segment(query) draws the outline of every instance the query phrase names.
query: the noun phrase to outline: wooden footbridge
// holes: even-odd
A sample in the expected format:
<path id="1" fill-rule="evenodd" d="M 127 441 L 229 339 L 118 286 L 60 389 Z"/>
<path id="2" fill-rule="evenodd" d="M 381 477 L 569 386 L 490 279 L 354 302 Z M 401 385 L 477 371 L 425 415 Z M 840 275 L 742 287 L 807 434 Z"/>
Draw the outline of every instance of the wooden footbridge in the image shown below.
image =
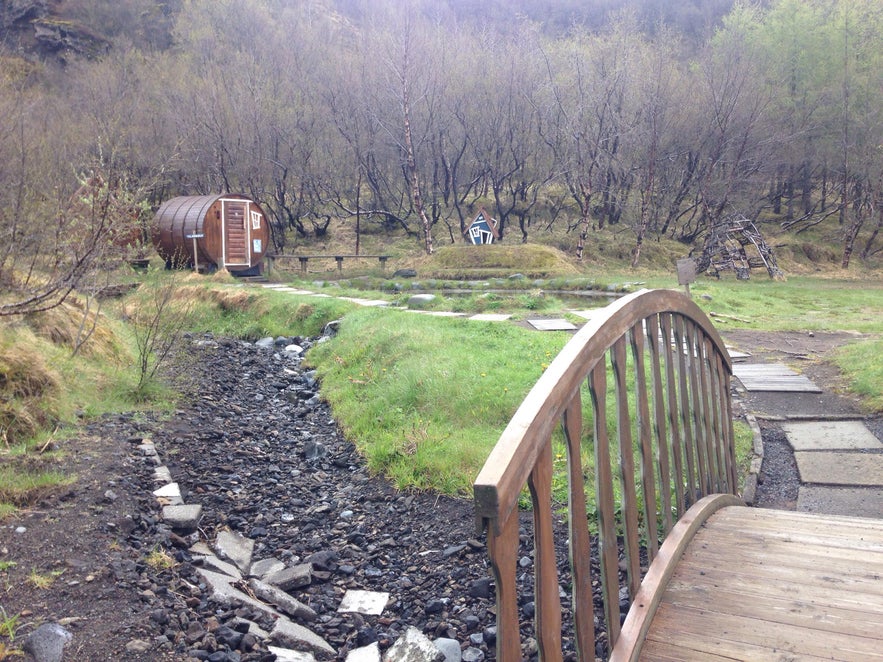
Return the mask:
<path id="1" fill-rule="evenodd" d="M 486 529 L 497 598 L 497 659 L 506 662 L 524 659 L 518 589 L 522 539 L 518 503 L 526 487 L 531 497 L 536 646 L 541 660 L 561 660 L 573 650 L 581 661 L 604 655 L 613 660 L 883 660 L 883 521 L 747 508 L 739 497 L 732 422 L 729 355 L 713 325 L 690 299 L 674 291 L 642 291 L 614 302 L 579 331 L 542 375 L 510 422 L 473 485 L 478 521 Z M 559 572 L 556 556 L 553 466 L 560 449 L 567 462 L 567 538 L 571 569 Z M 561 590 L 571 598 L 569 626 L 562 628 Z"/>

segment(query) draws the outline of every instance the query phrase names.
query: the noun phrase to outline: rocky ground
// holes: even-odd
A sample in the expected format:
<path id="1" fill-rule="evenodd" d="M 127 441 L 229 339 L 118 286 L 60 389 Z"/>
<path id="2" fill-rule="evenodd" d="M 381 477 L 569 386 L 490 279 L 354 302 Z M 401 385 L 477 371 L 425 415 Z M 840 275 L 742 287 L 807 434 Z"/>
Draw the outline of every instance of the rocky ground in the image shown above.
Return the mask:
<path id="1" fill-rule="evenodd" d="M 196 540 L 213 541 L 220 530 L 233 530 L 255 541 L 254 559 L 276 558 L 289 566 L 306 563 L 312 566 L 312 582 L 292 593 L 318 614 L 308 625 L 344 658 L 350 650 L 375 642 L 385 649 L 412 625 L 431 637 L 455 639 L 469 660 L 492 659 L 495 649 L 492 585 L 483 537 L 475 532 L 471 502 L 424 493 L 401 493 L 367 472 L 353 446 L 342 437 L 309 372 L 304 371 L 297 354 L 281 350 L 289 341 L 308 347 L 305 339 L 283 339 L 279 345 L 262 349 L 250 343 L 190 337 L 187 396 L 173 416 L 163 419 L 141 413 L 113 416 L 86 424 L 79 435 L 65 442 L 59 461 L 73 480 L 67 488 L 48 495 L 36 506 L 0 526 L 0 646 L 19 647 L 40 623 L 58 622 L 72 635 L 64 654 L 64 660 L 274 660 L 263 640 L 243 633 L 243 618 L 269 628 L 266 617 L 252 610 L 223 607 L 214 601 L 199 572 L 199 561 L 191 546 Z M 144 438 L 152 439 L 188 502 L 204 506 L 198 532 L 181 536 L 162 523 L 152 467 L 136 450 Z M 768 461 L 762 495 L 768 505 L 789 507 L 796 477 L 783 439 L 777 448 L 774 425 L 765 428 Z M 337 612 L 342 597 L 349 588 L 389 592 L 389 602 L 380 617 Z M 530 618 L 533 614 L 530 539 L 522 536 L 520 583 L 528 656 L 532 656 Z M 781 338 L 790 353 L 795 339 Z M 566 564 L 566 552 L 559 550 L 560 565 Z M 740 338 L 758 345 L 762 337 Z M 828 349 L 842 340 L 831 337 Z"/>
<path id="2" fill-rule="evenodd" d="M 220 530 L 233 530 L 255 541 L 254 559 L 275 558 L 289 565 L 312 564 L 312 583 L 292 593 L 318 614 L 308 626 L 334 648 L 342 660 L 351 649 L 377 641 L 384 650 L 412 625 L 432 638 L 443 637 L 458 640 L 468 660 L 494 656 L 495 635 L 491 579 L 483 537 L 476 533 L 471 502 L 427 493 L 402 493 L 367 472 L 352 444 L 343 439 L 326 404 L 319 399 L 316 382 L 294 353 L 236 341 L 192 338 L 189 395 L 176 413 L 166 420 L 143 414 L 112 416 L 85 425 L 82 434 L 64 443 L 63 470 L 75 479 L 68 488 L 46 497 L 38 506 L 0 525 L 0 602 L 7 616 L 20 615 L 14 624 L 18 646 L 40 622 L 60 622 L 72 635 L 64 660 L 106 660 L 209 659 L 213 661 L 273 660 L 266 645 L 253 637 L 229 637 L 244 616 L 267 628 L 273 625 L 256 613 L 219 607 L 197 572 L 199 562 L 190 547 L 196 540 L 213 541 Z M 187 537 L 172 531 L 162 522 L 151 465 L 136 450 L 144 438 L 152 439 L 187 501 L 204 506 L 198 532 Z M 346 589 L 389 592 L 389 602 L 380 617 L 336 612 Z M 523 550 L 524 616 L 532 616 L 529 540 L 525 536 Z M 281 340 L 307 346 L 310 342 L 298 338 Z"/>

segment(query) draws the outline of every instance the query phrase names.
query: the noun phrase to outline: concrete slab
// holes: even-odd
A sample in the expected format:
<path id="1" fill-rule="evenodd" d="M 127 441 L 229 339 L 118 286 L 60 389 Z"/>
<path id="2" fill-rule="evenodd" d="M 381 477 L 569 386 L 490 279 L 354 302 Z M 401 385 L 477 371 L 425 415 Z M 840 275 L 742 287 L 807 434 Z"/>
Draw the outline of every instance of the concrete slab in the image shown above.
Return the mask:
<path id="1" fill-rule="evenodd" d="M 497 322 L 506 321 L 513 317 L 509 314 L 483 313 L 485 314 L 476 314 L 469 317 L 468 319 L 478 321 L 488 321 Z"/>
<path id="2" fill-rule="evenodd" d="M 221 556 L 232 562 L 240 569 L 243 574 L 247 574 L 250 567 L 254 545 L 254 540 L 247 538 L 236 532 L 230 531 L 219 531 L 216 538 L 215 547 Z"/>
<path id="3" fill-rule="evenodd" d="M 813 486 L 802 486 L 799 491 L 797 506 L 797 511 L 834 515 L 865 517 L 883 519 L 883 489 L 877 488 L 860 488 Z"/>
<path id="4" fill-rule="evenodd" d="M 531 320 L 526 320 L 531 326 L 537 330 L 542 331 L 571 330 L 575 330 L 577 327 L 571 323 L 564 319 L 535 319 Z"/>
<path id="5" fill-rule="evenodd" d="M 883 442 L 877 439 L 862 421 L 808 421 L 784 423 L 782 427 L 794 451 L 827 450 L 849 450 L 872 449 L 883 450 Z"/>
<path id="6" fill-rule="evenodd" d="M 794 453 L 802 483 L 829 485 L 883 487 L 883 454 L 855 452 L 807 451 Z"/>
<path id="7" fill-rule="evenodd" d="M 740 364 L 733 364 L 733 373 L 748 391 L 806 392 L 811 393 L 821 393 L 821 389 L 806 377 L 795 372 L 783 364 Z"/>

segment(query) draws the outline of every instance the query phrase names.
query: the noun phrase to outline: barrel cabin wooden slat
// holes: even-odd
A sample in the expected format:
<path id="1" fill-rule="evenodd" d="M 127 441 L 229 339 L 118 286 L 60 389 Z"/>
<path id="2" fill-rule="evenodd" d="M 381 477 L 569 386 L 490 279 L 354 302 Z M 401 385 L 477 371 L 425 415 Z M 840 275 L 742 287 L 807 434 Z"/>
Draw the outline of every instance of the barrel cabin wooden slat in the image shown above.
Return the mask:
<path id="1" fill-rule="evenodd" d="M 264 256 L 268 249 L 269 229 L 266 215 L 256 201 L 237 194 L 198 196 L 179 196 L 166 201 L 157 211 L 154 221 L 154 245 L 169 267 L 176 266 L 208 271 L 226 269 L 237 275 L 255 275 L 262 272 Z"/>

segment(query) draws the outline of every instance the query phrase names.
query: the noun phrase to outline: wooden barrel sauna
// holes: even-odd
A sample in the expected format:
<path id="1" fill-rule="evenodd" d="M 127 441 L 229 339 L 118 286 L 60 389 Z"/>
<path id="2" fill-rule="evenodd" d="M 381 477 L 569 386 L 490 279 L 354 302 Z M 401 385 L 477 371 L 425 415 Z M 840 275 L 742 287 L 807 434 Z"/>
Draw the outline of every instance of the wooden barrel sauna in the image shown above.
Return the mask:
<path id="1" fill-rule="evenodd" d="M 262 272 L 263 258 L 268 249 L 270 234 L 266 215 L 256 202 L 243 195 L 226 194 L 201 196 L 181 196 L 170 199 L 163 203 L 155 215 L 153 231 L 154 245 L 168 267 L 196 268 L 201 271 L 212 271 L 223 268 L 237 275 L 256 275 Z"/>

